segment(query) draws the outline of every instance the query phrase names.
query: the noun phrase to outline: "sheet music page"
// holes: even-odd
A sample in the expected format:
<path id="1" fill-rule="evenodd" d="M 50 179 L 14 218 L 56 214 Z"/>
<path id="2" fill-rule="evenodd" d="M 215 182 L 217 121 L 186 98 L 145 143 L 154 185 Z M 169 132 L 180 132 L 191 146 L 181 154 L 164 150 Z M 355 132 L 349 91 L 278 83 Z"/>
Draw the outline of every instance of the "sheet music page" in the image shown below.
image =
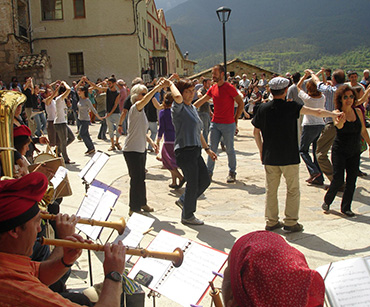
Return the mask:
<path id="1" fill-rule="evenodd" d="M 109 158 L 109 156 L 103 152 L 100 152 L 102 153 L 98 156 L 93 164 L 85 175 L 84 178 L 86 181 L 86 182 L 91 183 L 104 166 L 108 160 Z"/>
<path id="2" fill-rule="evenodd" d="M 53 177 L 50 181 L 53 185 L 54 189 L 58 189 L 57 188 L 60 184 L 65 178 L 67 175 L 68 170 L 62 166 L 59 166 L 56 173 L 55 173 Z"/>
<path id="3" fill-rule="evenodd" d="M 167 274 L 170 268 L 173 267 L 172 262 L 164 260 L 151 258 L 143 258 L 141 257 L 132 269 L 128 276 L 129 278 L 134 279 L 137 274 L 140 270 L 153 276 L 153 280 L 149 284 L 148 288 L 156 290 L 155 286 L 156 286 L 163 276 Z M 173 252 L 175 248 L 179 247 L 183 249 L 189 241 L 188 239 L 181 237 L 171 233 L 165 231 L 161 231 L 150 244 L 147 249 L 155 251 Z"/>
<path id="4" fill-rule="evenodd" d="M 133 247 L 137 247 L 143 238 L 144 237 L 143 232 L 147 231 L 151 227 L 154 222 L 154 218 L 151 218 L 140 214 L 134 213 L 130 218 L 127 223 L 123 234 L 118 236 L 113 243 L 118 243 L 118 241 L 122 241 L 123 245 Z"/>
<path id="5" fill-rule="evenodd" d="M 190 306 L 190 304 L 199 304 L 201 298 L 209 286 L 209 281 L 212 281 L 215 277 L 212 271 L 218 272 L 226 262 L 228 255 L 224 253 L 202 245 L 192 241 L 189 247 L 185 251 L 183 264 L 179 267 L 174 269 L 167 279 L 158 287 L 158 292 L 172 300 L 184 306 Z"/>
<path id="6" fill-rule="evenodd" d="M 84 178 L 84 177 L 88 171 L 97 159 L 101 154 L 103 152 L 97 151 L 99 152 L 96 152 L 92 158 L 88 161 L 84 168 L 80 171 L 79 176 L 81 179 Z"/>
<path id="7" fill-rule="evenodd" d="M 331 305 L 340 307 L 351 306 L 370 306 L 370 273 L 367 261 L 363 258 L 354 258 L 333 263 L 328 274 L 327 275 L 325 281 L 326 292 Z M 321 266 L 317 270 L 322 276 L 324 278 L 327 272 L 329 265 Z"/>

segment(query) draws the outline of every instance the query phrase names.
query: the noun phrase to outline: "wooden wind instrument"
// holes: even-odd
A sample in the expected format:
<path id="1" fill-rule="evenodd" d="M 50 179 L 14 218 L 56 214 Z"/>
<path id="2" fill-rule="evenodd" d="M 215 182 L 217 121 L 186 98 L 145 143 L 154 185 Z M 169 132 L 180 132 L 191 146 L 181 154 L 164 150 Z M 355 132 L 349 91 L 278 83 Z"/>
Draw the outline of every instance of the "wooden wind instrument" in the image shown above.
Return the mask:
<path id="1" fill-rule="evenodd" d="M 130 247 L 126 247 L 126 254 L 131 255 L 140 256 L 144 258 L 148 257 L 153 258 L 162 259 L 172 261 L 173 265 L 177 267 L 181 266 L 183 259 L 183 251 L 179 248 L 177 248 L 172 252 L 148 251 L 150 250 L 140 248 L 136 249 Z M 78 242 L 74 242 L 69 240 L 54 239 L 50 239 L 43 237 L 36 239 L 43 245 L 50 245 L 64 247 L 79 249 L 86 249 L 98 251 L 104 251 L 104 245 L 98 244 L 94 244 Z"/>
<path id="2" fill-rule="evenodd" d="M 123 217 L 118 221 L 113 222 L 111 221 L 96 221 L 98 220 L 80 218 L 77 223 L 84 224 L 85 224 L 93 226 L 99 226 L 113 228 L 117 230 L 120 235 L 123 234 L 126 224 L 124 219 Z M 54 220 L 56 219 L 56 215 L 44 213 L 40 213 L 41 218 L 43 219 Z"/>
<path id="3" fill-rule="evenodd" d="M 221 293 L 219 289 L 215 288 L 214 285 L 212 281 L 209 282 L 211 289 L 209 293 L 212 298 L 213 304 L 214 302 L 215 307 L 223 307 L 223 304 L 221 299 L 220 294 Z"/>

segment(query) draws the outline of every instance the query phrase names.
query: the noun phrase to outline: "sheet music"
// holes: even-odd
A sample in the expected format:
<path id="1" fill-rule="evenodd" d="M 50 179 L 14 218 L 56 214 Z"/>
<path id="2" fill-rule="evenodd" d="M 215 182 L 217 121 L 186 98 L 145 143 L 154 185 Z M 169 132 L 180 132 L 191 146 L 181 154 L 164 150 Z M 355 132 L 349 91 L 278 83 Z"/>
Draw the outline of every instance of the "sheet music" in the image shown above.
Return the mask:
<path id="1" fill-rule="evenodd" d="M 144 237 L 143 232 L 147 231 L 151 227 L 154 222 L 154 218 L 151 218 L 137 213 L 133 213 L 133 214 L 130 218 L 127 223 L 123 234 L 118 236 L 113 243 L 118 243 L 118 241 L 122 241 L 123 245 L 133 247 L 137 247 L 143 238 Z"/>
<path id="2" fill-rule="evenodd" d="M 155 290 L 155 287 L 172 266 L 172 262 L 164 260 L 152 258 L 140 258 L 131 271 L 128 276 L 129 278 L 134 279 L 137 273 L 141 270 L 153 276 L 153 279 L 148 287 Z M 151 243 L 148 247 L 148 250 L 168 252 L 173 252 L 174 248 L 180 247 L 182 250 L 188 242 L 188 239 L 178 236 L 168 232 L 161 231 Z"/>
<path id="3" fill-rule="evenodd" d="M 79 174 L 79 177 L 84 179 L 86 182 L 90 184 L 101 170 L 109 159 L 109 155 L 101 151 L 97 151 L 94 155 L 88 162 Z"/>
<path id="4" fill-rule="evenodd" d="M 174 268 L 173 271 L 160 287 L 160 293 L 172 300 L 181 304 L 184 306 L 190 306 L 190 304 L 198 304 L 204 293 L 209 286 L 209 281 L 213 280 L 215 277 L 212 271 L 219 271 L 227 260 L 228 255 L 214 250 L 208 247 L 193 242 L 185 252 L 183 264 L 178 268 Z"/>
<path id="5" fill-rule="evenodd" d="M 331 305 L 340 307 L 353 306 L 370 306 L 370 274 L 367 259 L 361 258 L 355 258 L 333 263 L 328 274 L 326 275 L 325 284 L 327 295 Z M 317 270 L 322 276 L 324 278 L 327 272 L 329 265 L 321 266 Z"/>
<path id="6" fill-rule="evenodd" d="M 90 218 L 96 220 L 107 220 L 111 212 L 111 210 L 114 206 L 120 194 L 120 191 L 110 187 L 96 180 L 94 180 L 83 200 L 81 206 L 75 215 L 85 218 Z M 89 237 L 94 240 L 98 238 L 102 229 L 102 226 L 93 226 L 89 225 L 77 224 L 76 228 L 77 228 L 83 232 Z"/>
<path id="7" fill-rule="evenodd" d="M 53 177 L 50 181 L 53 185 L 54 189 L 58 189 L 57 188 L 60 184 L 65 178 L 67 175 L 68 170 L 62 166 L 59 166 L 56 172 Z"/>
<path id="8" fill-rule="evenodd" d="M 227 260 L 228 255 L 224 253 L 202 245 L 171 233 L 162 230 L 147 248 L 150 250 L 167 251 L 171 252 L 177 247 L 184 249 L 184 260 L 181 266 L 177 268 L 167 261 L 150 258 L 145 259 L 141 258 L 133 268 L 129 275 L 130 278 L 135 278 L 136 274 L 141 270 L 153 276 L 153 280 L 149 285 L 150 288 L 178 303 L 187 307 L 191 304 L 198 304 L 209 286 L 209 281 L 213 280 L 215 277 L 212 271 L 219 271 Z"/>

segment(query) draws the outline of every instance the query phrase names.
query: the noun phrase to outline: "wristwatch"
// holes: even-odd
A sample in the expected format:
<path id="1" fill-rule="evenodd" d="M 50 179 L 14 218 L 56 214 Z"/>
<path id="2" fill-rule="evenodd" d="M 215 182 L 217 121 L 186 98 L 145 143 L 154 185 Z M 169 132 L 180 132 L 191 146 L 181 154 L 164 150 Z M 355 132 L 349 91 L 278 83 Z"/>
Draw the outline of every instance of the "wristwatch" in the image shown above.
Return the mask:
<path id="1" fill-rule="evenodd" d="M 109 273 L 104 277 L 106 278 L 116 282 L 120 282 L 122 281 L 122 277 L 121 274 L 116 271 L 113 271 Z"/>

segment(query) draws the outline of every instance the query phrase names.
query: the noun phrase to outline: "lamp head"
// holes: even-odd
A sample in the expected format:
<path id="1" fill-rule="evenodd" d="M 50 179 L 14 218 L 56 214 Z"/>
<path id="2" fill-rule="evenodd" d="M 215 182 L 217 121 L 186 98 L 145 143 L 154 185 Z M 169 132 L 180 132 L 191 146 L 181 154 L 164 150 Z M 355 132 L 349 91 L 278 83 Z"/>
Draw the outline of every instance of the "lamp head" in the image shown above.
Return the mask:
<path id="1" fill-rule="evenodd" d="M 220 22 L 225 23 L 229 20 L 229 17 L 231 13 L 231 9 L 226 7 L 221 7 L 216 10 L 216 11 L 218 18 Z"/>

